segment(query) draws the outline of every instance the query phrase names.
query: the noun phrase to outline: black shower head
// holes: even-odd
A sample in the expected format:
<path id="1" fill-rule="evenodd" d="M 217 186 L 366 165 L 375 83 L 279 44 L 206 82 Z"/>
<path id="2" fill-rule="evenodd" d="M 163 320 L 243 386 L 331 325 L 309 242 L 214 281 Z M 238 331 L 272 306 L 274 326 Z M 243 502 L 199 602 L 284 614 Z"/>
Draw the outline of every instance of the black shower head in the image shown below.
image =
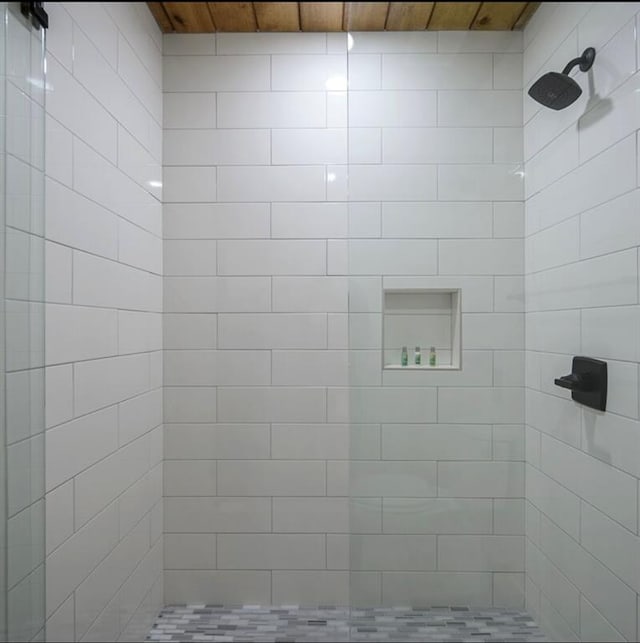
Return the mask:
<path id="1" fill-rule="evenodd" d="M 556 72 L 547 72 L 530 87 L 528 94 L 535 100 L 545 106 L 555 110 L 561 110 L 575 102 L 581 94 L 582 90 L 578 83 L 567 74 L 578 64 L 581 71 L 585 72 L 590 69 L 595 58 L 595 49 L 587 48 L 580 57 L 572 60 L 566 65 L 562 73 Z"/>

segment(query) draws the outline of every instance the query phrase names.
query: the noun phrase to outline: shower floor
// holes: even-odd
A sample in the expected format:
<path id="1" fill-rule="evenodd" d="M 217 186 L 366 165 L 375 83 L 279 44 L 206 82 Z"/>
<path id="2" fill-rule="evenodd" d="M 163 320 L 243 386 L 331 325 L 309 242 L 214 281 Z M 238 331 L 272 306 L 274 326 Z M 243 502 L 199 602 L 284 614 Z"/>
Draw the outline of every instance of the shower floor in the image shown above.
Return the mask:
<path id="1" fill-rule="evenodd" d="M 215 605 L 181 605 L 165 607 L 148 636 L 147 641 L 287 642 L 336 641 L 514 641 L 547 641 L 527 612 L 497 608 L 475 609 L 460 607 L 436 607 L 427 609 L 393 608 L 348 609 L 339 607 L 301 608 L 294 606 L 267 607 L 259 606 L 226 607 Z"/>

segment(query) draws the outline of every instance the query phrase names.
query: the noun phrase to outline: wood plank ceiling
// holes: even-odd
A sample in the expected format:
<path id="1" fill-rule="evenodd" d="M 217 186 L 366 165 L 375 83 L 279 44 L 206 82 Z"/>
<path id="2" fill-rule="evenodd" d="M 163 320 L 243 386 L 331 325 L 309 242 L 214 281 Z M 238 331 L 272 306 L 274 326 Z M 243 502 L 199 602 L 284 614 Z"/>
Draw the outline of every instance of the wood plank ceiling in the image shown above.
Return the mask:
<path id="1" fill-rule="evenodd" d="M 149 6 L 163 32 L 196 33 L 227 32 L 304 32 L 367 31 L 466 30 L 522 30 L 539 6 L 539 2 L 172 2 L 148 2 Z"/>

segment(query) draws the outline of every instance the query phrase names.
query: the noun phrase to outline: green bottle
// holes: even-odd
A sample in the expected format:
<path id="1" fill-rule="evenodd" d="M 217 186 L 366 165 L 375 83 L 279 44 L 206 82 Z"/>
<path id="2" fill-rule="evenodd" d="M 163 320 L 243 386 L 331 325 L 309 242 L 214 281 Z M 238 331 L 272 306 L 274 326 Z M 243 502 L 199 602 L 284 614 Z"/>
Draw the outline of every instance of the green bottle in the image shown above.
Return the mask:
<path id="1" fill-rule="evenodd" d="M 401 358 L 401 365 L 403 366 L 407 366 L 408 364 L 408 356 L 407 347 L 403 345 L 402 349 Z"/>
<path id="2" fill-rule="evenodd" d="M 414 361 L 415 365 L 420 365 L 421 363 L 421 354 L 420 347 L 416 345 L 414 355 Z"/>
<path id="3" fill-rule="evenodd" d="M 436 350 L 434 346 L 430 346 L 429 361 L 429 366 L 433 367 L 436 366 Z"/>

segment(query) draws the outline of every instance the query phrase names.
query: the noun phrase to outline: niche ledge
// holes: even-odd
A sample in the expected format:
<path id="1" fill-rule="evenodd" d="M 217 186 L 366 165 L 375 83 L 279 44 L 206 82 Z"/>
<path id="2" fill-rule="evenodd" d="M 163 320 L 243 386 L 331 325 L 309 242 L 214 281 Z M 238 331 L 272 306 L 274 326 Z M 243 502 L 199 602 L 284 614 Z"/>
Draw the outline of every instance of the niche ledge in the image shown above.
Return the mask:
<path id="1" fill-rule="evenodd" d="M 382 326 L 383 370 L 428 371 L 461 370 L 461 288 L 395 288 L 383 289 L 383 321 Z M 409 362 L 407 366 L 401 366 L 401 355 L 402 345 L 407 347 Z M 429 366 L 429 354 L 431 345 L 436 347 L 436 366 Z M 416 345 L 421 349 L 421 365 L 414 364 L 414 353 Z"/>

